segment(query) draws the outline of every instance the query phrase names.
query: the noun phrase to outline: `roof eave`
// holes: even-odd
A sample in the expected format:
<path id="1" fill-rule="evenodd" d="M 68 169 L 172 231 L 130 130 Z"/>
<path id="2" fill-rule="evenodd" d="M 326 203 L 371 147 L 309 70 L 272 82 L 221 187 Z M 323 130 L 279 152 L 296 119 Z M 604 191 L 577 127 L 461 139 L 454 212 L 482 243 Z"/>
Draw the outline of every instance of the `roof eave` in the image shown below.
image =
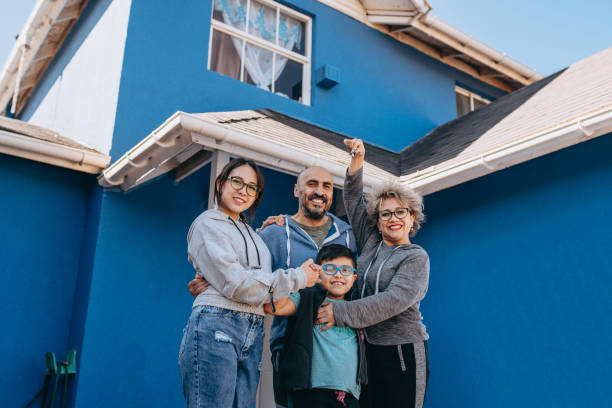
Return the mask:
<path id="1" fill-rule="evenodd" d="M 101 153 L 94 152 L 86 149 L 80 149 L 34 138 L 22 135 L 4 130 L 0 130 L 0 153 L 2 153 L 36 161 L 79 171 L 92 174 L 97 174 L 110 163 L 110 157 Z"/>
<path id="2" fill-rule="evenodd" d="M 400 177 L 401 182 L 405 183 L 425 195 L 449 188 L 503 169 L 510 167 L 553 152 L 612 132 L 612 106 L 608 106 L 593 112 L 583 115 L 573 120 L 528 136 L 524 138 L 496 148 L 484 154 L 433 170 L 425 169 Z"/>
<path id="3" fill-rule="evenodd" d="M 298 149 L 244 132 L 199 116 L 178 111 L 159 127 L 102 172 L 98 179 L 100 185 L 106 188 L 115 187 L 127 191 L 151 179 L 150 175 L 158 176 L 174 169 L 181 164 L 173 159 L 187 150 L 191 150 L 190 155 L 197 153 L 197 149 L 193 149 L 194 144 L 207 151 L 223 151 L 233 155 L 251 159 L 266 167 L 279 171 L 295 175 L 309 166 L 320 166 L 329 170 L 337 186 L 342 186 L 347 166 L 321 157 L 305 154 Z M 373 176 L 366 176 L 363 183 L 368 187 L 384 179 Z"/>

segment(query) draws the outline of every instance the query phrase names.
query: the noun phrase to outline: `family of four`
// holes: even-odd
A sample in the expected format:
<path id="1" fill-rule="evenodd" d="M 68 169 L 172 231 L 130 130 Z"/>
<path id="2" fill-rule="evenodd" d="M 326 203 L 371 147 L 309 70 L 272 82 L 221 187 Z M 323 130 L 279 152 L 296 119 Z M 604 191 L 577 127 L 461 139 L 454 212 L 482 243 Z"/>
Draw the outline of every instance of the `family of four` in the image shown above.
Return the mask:
<path id="1" fill-rule="evenodd" d="M 270 335 L 276 406 L 301 407 L 422 407 L 429 373 L 427 347 L 428 336 L 418 306 L 428 290 L 429 258 L 424 250 L 410 241 L 424 220 L 422 197 L 412 190 L 396 183 L 383 184 L 364 198 L 362 177 L 365 149 L 361 140 L 353 139 L 344 142 L 352 157 L 345 179 L 343 197 L 350 225 L 329 213 L 333 194 L 333 181 L 329 172 L 319 167 L 310 167 L 299 174 L 294 192 L 300 204 L 296 215 L 270 217 L 258 234 L 247 224 L 244 213 L 252 217 L 264 193 L 264 179 L 255 162 L 239 158 L 228 163 L 216 179 L 215 190 L 216 209 L 207 210 L 193 222 L 188 235 L 188 256 L 197 277 L 188 284 L 195 298 L 179 351 L 179 365 L 187 407 L 254 407 L 260 371 L 264 335 L 263 318 L 266 313 L 275 315 Z"/>

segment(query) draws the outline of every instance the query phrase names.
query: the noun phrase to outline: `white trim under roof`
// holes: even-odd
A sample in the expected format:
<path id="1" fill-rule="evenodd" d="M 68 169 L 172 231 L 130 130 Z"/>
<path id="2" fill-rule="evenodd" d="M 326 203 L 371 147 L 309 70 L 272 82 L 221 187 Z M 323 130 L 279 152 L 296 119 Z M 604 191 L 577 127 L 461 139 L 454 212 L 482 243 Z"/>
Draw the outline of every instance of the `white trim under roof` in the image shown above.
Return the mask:
<path id="1" fill-rule="evenodd" d="M 81 149 L 73 147 L 38 139 L 4 130 L 0 130 L 0 153 L 2 153 L 62 167 L 93 174 L 97 174 L 110 163 L 110 157 L 101 153 L 95 152 L 88 149 Z"/>

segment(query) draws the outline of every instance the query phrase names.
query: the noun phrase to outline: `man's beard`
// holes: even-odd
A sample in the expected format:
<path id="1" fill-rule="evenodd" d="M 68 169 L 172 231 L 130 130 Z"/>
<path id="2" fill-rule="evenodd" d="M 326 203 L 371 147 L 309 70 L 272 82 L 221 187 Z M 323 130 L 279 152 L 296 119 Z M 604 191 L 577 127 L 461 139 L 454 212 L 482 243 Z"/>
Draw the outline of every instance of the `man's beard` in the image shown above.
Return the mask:
<path id="1" fill-rule="evenodd" d="M 323 201 L 324 207 L 320 209 L 312 209 L 308 208 L 306 204 L 306 199 L 301 204 L 302 209 L 304 214 L 307 218 L 315 220 L 319 220 L 323 218 L 326 214 L 329 208 L 327 198 L 322 196 L 314 195 L 314 194 L 307 198 L 310 200 L 317 198 L 321 198 Z"/>

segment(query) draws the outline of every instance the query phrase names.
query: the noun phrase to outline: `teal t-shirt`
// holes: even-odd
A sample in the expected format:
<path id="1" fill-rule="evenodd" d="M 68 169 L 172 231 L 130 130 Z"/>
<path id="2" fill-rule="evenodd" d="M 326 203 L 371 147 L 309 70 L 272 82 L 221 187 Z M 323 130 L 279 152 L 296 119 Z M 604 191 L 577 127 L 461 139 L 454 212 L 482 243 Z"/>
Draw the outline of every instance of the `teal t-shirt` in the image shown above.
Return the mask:
<path id="1" fill-rule="evenodd" d="M 313 343 L 311 377 L 311 384 L 313 388 L 323 388 L 350 392 L 355 398 L 359 398 L 360 388 L 357 382 L 358 368 L 358 339 L 356 331 L 351 328 L 334 326 L 327 330 L 322 332 L 318 330 L 323 325 L 316 325 L 313 329 Z M 298 308 L 300 301 L 300 294 L 297 292 L 289 297 Z M 340 302 L 345 300 L 336 300 L 325 298 L 326 302 Z"/>

